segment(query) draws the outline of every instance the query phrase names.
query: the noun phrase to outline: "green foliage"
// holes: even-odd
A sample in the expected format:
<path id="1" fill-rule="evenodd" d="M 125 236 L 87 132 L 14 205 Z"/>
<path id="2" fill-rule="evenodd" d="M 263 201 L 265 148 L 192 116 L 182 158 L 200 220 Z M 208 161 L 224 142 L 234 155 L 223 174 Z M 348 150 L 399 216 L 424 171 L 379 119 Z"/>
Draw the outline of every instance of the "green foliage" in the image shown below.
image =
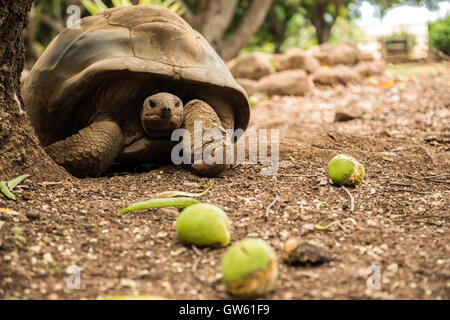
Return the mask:
<path id="1" fill-rule="evenodd" d="M 180 15 L 182 15 L 184 11 L 180 4 L 175 0 L 140 0 L 138 5 L 156 5 L 161 6 L 167 8 Z M 89 12 L 93 15 L 105 10 L 109 7 L 101 0 L 81 0 L 82 3 Z M 111 0 L 113 7 L 129 6 L 134 4 L 130 0 Z"/>
<path id="2" fill-rule="evenodd" d="M 354 42 L 362 40 L 363 32 L 352 21 L 360 16 L 359 7 L 364 0 L 344 0 L 340 1 L 322 0 L 275 0 L 274 4 L 259 32 L 255 35 L 243 53 L 255 50 L 267 52 L 283 52 L 293 47 L 306 49 L 319 43 L 318 39 L 335 43 L 347 41 Z M 380 15 L 384 15 L 390 8 L 400 5 L 424 5 L 431 10 L 437 9 L 441 0 L 366 0 L 377 7 Z M 245 11 L 249 1 L 240 1 L 241 11 Z"/>
<path id="3" fill-rule="evenodd" d="M 329 42 L 331 43 L 335 43 L 350 42 L 354 43 L 362 41 L 364 38 L 364 34 L 361 28 L 359 27 L 351 20 L 339 17 L 336 22 L 332 29 L 332 30 Z"/>
<path id="4" fill-rule="evenodd" d="M 435 48 L 443 52 L 448 55 L 450 55 L 450 14 L 445 18 L 437 21 L 429 26 L 429 34 L 430 44 Z"/>
<path id="5" fill-rule="evenodd" d="M 300 48 L 306 50 L 318 44 L 315 28 L 300 14 L 295 14 L 291 19 L 288 24 L 287 29 L 287 38 L 280 50 L 281 52 L 285 52 L 292 48 Z"/>
<path id="6" fill-rule="evenodd" d="M 407 5 L 414 6 L 426 6 L 430 10 L 435 10 L 439 8 L 439 2 L 444 2 L 447 0 L 365 0 L 374 5 L 378 8 L 380 16 L 382 16 L 391 8 L 395 6 Z"/>

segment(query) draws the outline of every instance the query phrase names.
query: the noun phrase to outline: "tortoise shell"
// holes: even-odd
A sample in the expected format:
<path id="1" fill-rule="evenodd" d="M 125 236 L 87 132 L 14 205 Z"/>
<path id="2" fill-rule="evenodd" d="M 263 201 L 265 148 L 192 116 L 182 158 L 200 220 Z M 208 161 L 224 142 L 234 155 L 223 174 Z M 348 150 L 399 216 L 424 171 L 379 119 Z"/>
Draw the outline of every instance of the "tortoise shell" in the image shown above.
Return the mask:
<path id="1" fill-rule="evenodd" d="M 149 5 L 112 8 L 95 15 L 81 19 L 79 29 L 66 28 L 51 42 L 32 69 L 22 88 L 22 93 L 27 112 L 42 143 L 46 145 L 69 136 L 85 126 L 90 113 L 95 113 L 90 104 L 83 103 L 88 99 L 92 99 L 93 88 L 111 77 L 153 79 L 158 79 L 190 88 L 195 88 L 195 92 L 201 93 L 197 97 L 208 103 L 215 109 L 225 128 L 241 128 L 245 130 L 248 124 L 250 113 L 249 105 L 246 93 L 236 82 L 223 61 L 203 37 L 178 15 L 165 8 Z"/>

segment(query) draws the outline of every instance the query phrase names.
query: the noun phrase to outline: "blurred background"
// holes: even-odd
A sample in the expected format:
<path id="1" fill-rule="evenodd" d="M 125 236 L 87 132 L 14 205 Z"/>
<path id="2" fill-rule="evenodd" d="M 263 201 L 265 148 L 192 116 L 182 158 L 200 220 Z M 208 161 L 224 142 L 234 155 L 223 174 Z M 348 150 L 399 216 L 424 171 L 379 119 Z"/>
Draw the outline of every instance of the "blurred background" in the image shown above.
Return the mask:
<path id="1" fill-rule="evenodd" d="M 25 31 L 26 47 L 26 68 L 30 69 L 48 44 L 66 25 L 68 17 L 67 8 L 71 5 L 79 5 L 82 17 L 99 12 L 109 7 L 136 4 L 153 4 L 165 6 L 179 14 L 207 39 L 226 62 L 251 52 L 274 54 L 286 53 L 293 49 L 301 49 L 309 52 L 323 65 L 330 64 L 326 57 L 321 56 L 316 47 L 331 44 L 354 44 L 359 51 L 360 60 L 383 60 L 392 63 L 432 60 L 450 54 L 450 1 L 431 1 L 385 0 L 378 1 L 340 0 L 336 1 L 318 0 L 162 0 L 133 1 L 127 0 L 103 1 L 93 0 L 36 0 L 30 13 L 30 23 Z"/>

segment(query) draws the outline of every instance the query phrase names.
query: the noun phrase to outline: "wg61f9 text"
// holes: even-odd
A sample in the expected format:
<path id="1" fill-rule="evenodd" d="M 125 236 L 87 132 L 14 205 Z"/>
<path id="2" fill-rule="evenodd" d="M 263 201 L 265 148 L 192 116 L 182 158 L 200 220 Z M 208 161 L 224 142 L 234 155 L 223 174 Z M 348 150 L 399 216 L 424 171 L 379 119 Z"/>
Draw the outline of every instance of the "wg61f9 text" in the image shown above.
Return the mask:
<path id="1" fill-rule="evenodd" d="M 270 310 L 269 305 L 262 305 L 258 304 L 260 305 L 225 305 L 223 309 L 224 314 L 229 315 L 265 315 L 269 314 Z"/>

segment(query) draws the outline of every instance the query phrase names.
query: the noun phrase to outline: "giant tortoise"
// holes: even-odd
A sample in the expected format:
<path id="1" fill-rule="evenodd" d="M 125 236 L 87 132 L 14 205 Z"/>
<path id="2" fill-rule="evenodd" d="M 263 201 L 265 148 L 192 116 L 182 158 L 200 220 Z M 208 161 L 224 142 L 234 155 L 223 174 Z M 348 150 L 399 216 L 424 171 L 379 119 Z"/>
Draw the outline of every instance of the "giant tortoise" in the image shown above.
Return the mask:
<path id="1" fill-rule="evenodd" d="M 50 156 L 75 176 L 98 176 L 107 170 L 113 162 L 134 163 L 158 162 L 170 159 L 170 151 L 175 144 L 170 137 L 174 129 L 182 127 L 192 132 L 194 121 L 202 121 L 204 130 L 217 128 L 226 136 L 226 129 L 246 129 L 249 119 L 249 105 L 245 91 L 238 85 L 222 60 L 203 37 L 176 14 L 165 8 L 149 5 L 113 8 L 81 20 L 79 29 L 66 28 L 51 42 L 32 69 L 22 88 L 22 93 L 27 112 L 41 142 Z M 220 174 L 228 165 L 204 162 L 191 164 L 197 174 L 210 176 Z"/>

